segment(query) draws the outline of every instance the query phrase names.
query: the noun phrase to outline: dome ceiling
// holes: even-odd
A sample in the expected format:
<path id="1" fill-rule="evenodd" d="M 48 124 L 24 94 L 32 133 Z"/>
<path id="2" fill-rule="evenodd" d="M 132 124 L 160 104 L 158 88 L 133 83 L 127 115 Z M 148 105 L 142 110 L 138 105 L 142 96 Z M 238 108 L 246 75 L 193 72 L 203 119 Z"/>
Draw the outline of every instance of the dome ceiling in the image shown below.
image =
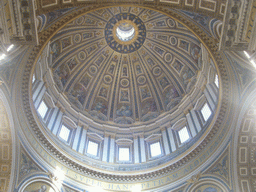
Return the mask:
<path id="1" fill-rule="evenodd" d="M 51 40 L 50 48 L 51 58 L 49 65 L 52 70 L 53 77 L 58 91 L 65 94 L 66 98 L 74 109 L 97 122 L 103 122 L 108 124 L 121 126 L 146 124 L 151 123 L 162 117 L 175 111 L 183 98 L 191 92 L 197 80 L 197 73 L 201 69 L 200 54 L 200 42 L 188 29 L 178 22 L 158 12 L 141 8 L 131 7 L 114 7 L 98 10 L 81 16 L 61 29 Z"/>

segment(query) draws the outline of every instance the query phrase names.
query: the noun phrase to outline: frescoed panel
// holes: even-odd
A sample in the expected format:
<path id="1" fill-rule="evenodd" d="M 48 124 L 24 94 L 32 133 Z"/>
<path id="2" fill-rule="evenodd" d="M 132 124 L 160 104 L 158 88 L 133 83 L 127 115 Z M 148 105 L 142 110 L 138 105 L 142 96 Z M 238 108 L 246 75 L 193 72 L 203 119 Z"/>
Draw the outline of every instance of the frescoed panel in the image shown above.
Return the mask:
<path id="1" fill-rule="evenodd" d="M 107 115 L 108 105 L 107 105 L 108 103 L 103 99 L 97 98 L 92 107 L 92 111 L 95 111 L 97 113 L 101 113 L 105 115 L 106 117 Z M 92 113 L 91 114 L 92 116 L 100 119 L 102 120 L 103 120 L 107 120 L 103 118 L 103 119 L 102 118 L 101 116 L 97 116 L 97 115 L 93 113 L 93 116 Z"/>
<path id="2" fill-rule="evenodd" d="M 201 56 L 201 48 L 198 46 L 194 44 L 192 44 L 191 49 L 191 55 L 195 62 L 198 64 L 199 60 L 199 59 Z"/>
<path id="3" fill-rule="evenodd" d="M 71 72 L 79 63 L 76 57 L 74 57 L 70 59 L 67 63 L 68 66 Z"/>
<path id="4" fill-rule="evenodd" d="M 83 33 L 82 36 L 83 40 L 89 40 L 94 37 L 94 33 L 92 32 L 85 32 L 87 33 Z"/>
<path id="5" fill-rule="evenodd" d="M 3 178 L 0 178 L 0 191 L 2 192 L 7 191 L 7 179 Z"/>
<path id="6" fill-rule="evenodd" d="M 203 184 L 197 187 L 196 188 L 194 191 L 197 192 L 224 192 L 220 187 L 214 184 Z"/>
<path id="7" fill-rule="evenodd" d="M 146 101 L 141 104 L 141 112 L 142 116 L 143 116 L 149 113 L 153 112 L 157 112 L 157 106 L 155 101 L 153 100 L 148 100 L 150 101 Z"/>
<path id="8" fill-rule="evenodd" d="M 89 17 L 85 17 L 84 21 L 84 25 L 95 26 L 97 26 L 97 20 L 94 19 Z"/>
<path id="9" fill-rule="evenodd" d="M 185 5 L 188 6 L 192 6 L 190 7 L 194 6 L 194 4 L 195 0 L 185 0 Z"/>
<path id="10" fill-rule="evenodd" d="M 99 67 L 100 67 L 105 58 L 105 56 L 103 54 L 99 56 L 95 62 L 95 64 Z"/>
<path id="11" fill-rule="evenodd" d="M 59 41 L 55 41 L 55 42 L 51 44 L 51 48 L 52 60 L 52 64 L 57 57 L 58 57 L 61 52 L 61 45 Z"/>
<path id="12" fill-rule="evenodd" d="M 169 103 L 173 101 L 174 101 L 174 99 L 179 97 L 179 94 L 176 88 L 172 85 L 166 89 L 163 93 L 163 97 L 165 106 L 168 106 Z"/>
<path id="13" fill-rule="evenodd" d="M 111 74 L 115 73 L 114 72 L 116 63 L 114 62 L 112 62 L 109 67 L 108 72 Z"/>
<path id="14" fill-rule="evenodd" d="M 177 59 L 176 58 L 172 64 L 172 67 L 179 73 L 180 73 L 184 65 Z"/>
<path id="15" fill-rule="evenodd" d="M 141 100 L 143 100 L 147 98 L 150 98 L 151 96 L 150 90 L 149 90 L 148 86 L 143 86 L 145 87 L 140 87 Z"/>
<path id="16" fill-rule="evenodd" d="M 146 59 L 146 61 L 149 67 L 150 66 L 151 68 L 154 67 L 155 63 L 153 59 L 147 55 L 145 61 Z"/>
<path id="17" fill-rule="evenodd" d="M 161 40 L 167 42 L 168 42 L 169 36 L 160 34 L 157 34 L 156 37 L 156 39 Z"/>
<path id="18" fill-rule="evenodd" d="M 65 86 L 65 85 L 67 82 L 70 75 L 70 71 L 67 65 L 61 65 L 61 66 L 57 68 L 54 72 L 58 77 L 62 84 L 60 88 Z M 57 78 L 55 81 L 59 82 L 58 81 Z"/>
<path id="19" fill-rule="evenodd" d="M 61 44 L 61 46 L 62 50 L 63 50 L 70 46 L 71 44 L 72 46 L 72 41 L 71 36 L 69 37 L 67 37 L 60 40 Z"/>
<path id="20" fill-rule="evenodd" d="M 120 90 L 119 101 L 122 102 L 129 102 L 130 101 L 129 96 L 129 90 L 127 89 L 122 89 Z"/>
<path id="21" fill-rule="evenodd" d="M 161 88 L 163 90 L 169 85 L 170 85 L 169 81 L 168 81 L 167 77 L 163 76 L 159 78 L 158 81 Z"/>
<path id="22" fill-rule="evenodd" d="M 92 77 L 87 74 L 85 74 L 85 76 L 81 79 L 80 84 L 83 85 L 84 88 L 87 88 L 89 84 Z"/>
<path id="23" fill-rule="evenodd" d="M 180 2 L 180 0 L 160 0 L 160 2 L 164 2 L 174 4 L 179 4 Z"/>
<path id="24" fill-rule="evenodd" d="M 137 62 L 135 63 L 133 64 L 135 64 L 135 68 L 136 72 L 137 75 L 142 74 L 142 69 L 139 63 Z"/>
<path id="25" fill-rule="evenodd" d="M 80 109 L 84 103 L 85 99 L 87 95 L 85 88 L 82 84 L 78 83 L 72 88 L 74 89 L 71 89 L 70 94 L 68 97 L 71 103 L 72 103 Z M 79 101 L 80 103 L 77 102 Z"/>
<path id="26" fill-rule="evenodd" d="M 131 105 L 125 104 L 119 104 L 116 112 L 116 116 L 119 117 L 131 117 L 132 115 L 132 110 L 130 106 Z"/>
<path id="27" fill-rule="evenodd" d="M 186 86 L 188 85 L 189 81 L 195 74 L 190 68 L 186 67 L 184 67 L 181 73 L 181 76 L 183 84 Z"/>
<path id="28" fill-rule="evenodd" d="M 28 185 L 24 190 L 24 192 L 56 192 L 48 183 L 42 182 L 35 182 L 33 183 Z"/>
<path id="29" fill-rule="evenodd" d="M 87 54 L 88 55 L 89 55 L 94 52 L 94 51 L 98 49 L 98 46 L 95 44 L 91 46 L 85 49 L 85 50 Z"/>
<path id="30" fill-rule="evenodd" d="M 127 65 L 124 65 L 122 69 L 122 76 L 123 76 L 127 77 L 128 75 L 128 69 Z"/>
<path id="31" fill-rule="evenodd" d="M 189 52 L 189 43 L 187 41 L 180 39 L 179 40 L 178 47 L 186 51 L 187 52 Z"/>
<path id="32" fill-rule="evenodd" d="M 200 0 L 199 3 L 199 8 L 214 12 L 215 12 L 216 8 L 216 1 L 212 0 Z"/>
<path id="33" fill-rule="evenodd" d="M 166 51 L 161 48 L 156 46 L 154 46 L 154 51 L 156 52 L 161 56 L 163 56 L 165 52 Z"/>
<path id="34" fill-rule="evenodd" d="M 58 4 L 57 3 L 57 0 L 41 0 L 41 3 L 43 8 L 48 7 L 54 5 Z"/>
<path id="35" fill-rule="evenodd" d="M 102 86 L 99 91 L 98 95 L 101 97 L 105 98 L 106 100 L 108 98 L 108 94 L 109 90 L 108 92 L 109 88 L 108 87 Z"/>

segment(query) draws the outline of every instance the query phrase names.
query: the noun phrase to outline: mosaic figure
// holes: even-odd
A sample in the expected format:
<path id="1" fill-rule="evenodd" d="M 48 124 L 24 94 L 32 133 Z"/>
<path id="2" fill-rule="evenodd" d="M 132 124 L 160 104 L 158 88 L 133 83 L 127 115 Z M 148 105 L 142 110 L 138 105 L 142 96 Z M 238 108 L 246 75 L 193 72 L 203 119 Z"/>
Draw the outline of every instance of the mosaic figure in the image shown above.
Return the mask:
<path id="1" fill-rule="evenodd" d="M 77 83 L 71 91 L 71 95 L 79 100 L 80 103 L 83 104 L 86 97 L 86 92 L 84 87 L 79 83 L 78 84 Z"/>
<path id="2" fill-rule="evenodd" d="M 186 87 L 189 82 L 189 79 L 193 77 L 195 74 L 194 73 L 190 68 L 186 67 L 185 67 L 181 73 L 181 77 L 183 82 Z"/>
<path id="3" fill-rule="evenodd" d="M 173 99 L 179 97 L 179 93 L 178 92 L 175 88 L 174 86 L 172 87 L 167 89 L 164 94 L 163 93 L 165 105 L 168 105 L 172 100 Z"/>
<path id="4" fill-rule="evenodd" d="M 91 79 L 87 74 L 82 78 L 82 80 L 80 82 L 86 89 Z"/>
<path id="5" fill-rule="evenodd" d="M 59 41 L 55 41 L 51 46 L 52 60 L 53 61 L 57 58 L 60 53 L 60 45 Z"/>
<path id="6" fill-rule="evenodd" d="M 179 74 L 180 72 L 183 67 L 183 65 L 180 61 L 176 60 L 175 61 L 172 66 L 176 69 Z"/>
<path id="7" fill-rule="evenodd" d="M 99 101 L 95 103 L 94 108 L 93 106 L 92 110 L 95 110 L 102 113 L 102 114 L 107 115 L 107 109 L 108 109 L 106 104 L 104 103 L 106 102 L 102 102 L 100 99 Z"/>
<path id="8" fill-rule="evenodd" d="M 146 98 L 151 97 L 150 91 L 149 91 L 148 87 L 142 87 L 141 89 L 140 87 L 141 95 L 142 100 Z"/>
<path id="9" fill-rule="evenodd" d="M 164 35 L 157 35 L 157 39 L 163 40 L 164 41 L 168 41 L 168 36 Z"/>
<path id="10" fill-rule="evenodd" d="M 162 49 L 158 47 L 154 47 L 154 49 L 158 54 L 162 56 L 163 55 L 165 51 Z"/>
<path id="11" fill-rule="evenodd" d="M 40 189 L 35 190 L 25 191 L 23 192 L 46 192 L 47 188 L 45 185 L 42 185 Z"/>
<path id="12" fill-rule="evenodd" d="M 95 25 L 96 23 L 96 21 L 91 19 L 92 18 L 85 18 L 85 24 L 88 25 Z"/>
<path id="13" fill-rule="evenodd" d="M 90 53 L 91 53 L 97 49 L 97 46 L 95 45 L 92 46 L 86 49 L 87 54 L 90 55 Z"/>
<path id="14" fill-rule="evenodd" d="M 137 74 L 141 74 L 142 72 L 140 65 L 136 65 L 136 68 Z"/>
<path id="15" fill-rule="evenodd" d="M 24 192 L 55 192 L 55 190 L 48 184 L 44 182 L 35 182 L 33 183 L 28 185 L 24 190 Z"/>
<path id="16" fill-rule="evenodd" d="M 64 49 L 69 46 L 71 45 L 71 37 L 67 37 L 69 38 L 65 38 L 61 40 L 62 49 Z"/>
<path id="17" fill-rule="evenodd" d="M 69 67 L 70 71 L 72 71 L 78 63 L 79 62 L 75 59 L 77 58 L 74 58 L 70 59 L 67 63 L 67 64 Z"/>
<path id="18" fill-rule="evenodd" d="M 65 65 L 63 65 L 59 67 L 55 70 L 55 72 L 59 77 L 61 81 L 63 86 L 65 86 L 66 83 L 69 77 L 69 70 L 67 66 Z"/>
<path id="19" fill-rule="evenodd" d="M 107 98 L 108 93 L 108 89 L 104 87 L 103 87 L 100 89 L 99 96 L 106 98 Z"/>
<path id="20" fill-rule="evenodd" d="M 0 179 L 0 191 L 4 191 L 5 190 L 6 180 L 4 179 Z"/>
<path id="21" fill-rule="evenodd" d="M 154 66 L 154 62 L 151 58 L 147 58 L 147 62 L 152 68 Z"/>
<path id="22" fill-rule="evenodd" d="M 200 53 L 200 49 L 197 45 L 193 45 L 191 49 L 191 55 L 195 62 L 198 63 L 198 61 L 201 55 Z"/>
<path id="23" fill-rule="evenodd" d="M 164 88 L 165 90 L 165 86 L 166 87 L 170 84 L 166 77 L 164 77 L 160 79 L 159 82 L 163 90 Z"/>
<path id="24" fill-rule="evenodd" d="M 116 114 L 118 116 L 123 116 L 128 117 L 132 116 L 132 110 L 131 110 L 129 105 L 121 105 L 120 108 L 117 109 Z"/>
<path id="25" fill-rule="evenodd" d="M 123 68 L 123 76 L 128 76 L 128 71 L 126 66 L 124 67 Z"/>
<path id="26" fill-rule="evenodd" d="M 99 65 L 103 62 L 104 58 L 102 55 L 96 60 L 95 64 L 96 62 L 97 66 L 101 66 Z"/>
<path id="27" fill-rule="evenodd" d="M 166 24 L 165 21 L 158 21 L 157 23 L 156 21 L 156 26 L 158 27 L 162 27 L 167 25 Z"/>
<path id="28" fill-rule="evenodd" d="M 108 71 L 109 73 L 113 74 L 115 66 L 114 64 L 111 64 Z"/>
<path id="29" fill-rule="evenodd" d="M 185 42 L 187 41 L 180 40 L 180 42 L 179 47 L 187 51 L 188 51 L 189 47 L 189 43 Z"/>
<path id="30" fill-rule="evenodd" d="M 155 101 L 151 101 L 153 100 L 145 102 L 144 102 L 141 107 L 142 107 L 142 110 L 141 111 L 143 116 L 150 112 L 154 112 L 157 111 L 157 107 Z"/>
<path id="31" fill-rule="evenodd" d="M 83 39 L 87 39 L 93 37 L 93 33 L 83 33 Z"/>
<path id="32" fill-rule="evenodd" d="M 123 102 L 128 101 L 129 101 L 129 94 L 128 90 L 121 90 L 120 97 L 120 101 L 125 101 Z"/>
<path id="33" fill-rule="evenodd" d="M 30 173 L 37 171 L 39 171 L 38 167 L 34 164 L 32 160 L 27 157 L 24 153 L 21 153 L 21 165 L 19 175 L 22 176 L 20 177 L 25 176 Z"/>

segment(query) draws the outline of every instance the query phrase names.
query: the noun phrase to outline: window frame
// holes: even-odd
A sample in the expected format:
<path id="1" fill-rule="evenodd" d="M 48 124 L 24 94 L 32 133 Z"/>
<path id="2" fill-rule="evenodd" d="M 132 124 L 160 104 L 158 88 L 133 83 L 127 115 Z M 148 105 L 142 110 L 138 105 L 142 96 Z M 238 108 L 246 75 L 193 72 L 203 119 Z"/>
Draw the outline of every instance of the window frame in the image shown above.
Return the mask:
<path id="1" fill-rule="evenodd" d="M 192 139 L 192 135 L 188 125 L 187 124 L 178 129 L 176 135 L 177 135 L 177 139 L 179 143 L 179 146 L 181 146 L 187 143 Z M 182 129 L 183 129 L 186 128 L 189 138 L 185 141 L 183 142 L 181 142 L 181 139 L 179 133 Z"/>
<path id="2" fill-rule="evenodd" d="M 202 121 L 203 126 L 210 120 L 213 114 L 213 111 L 207 101 L 205 101 L 199 111 L 201 121 Z M 206 121 L 202 112 L 202 108 L 203 109 L 205 105 L 207 105 L 211 113 L 207 120 Z"/>
<path id="3" fill-rule="evenodd" d="M 69 126 L 64 123 L 63 122 L 60 126 L 60 127 L 57 134 L 58 137 L 61 141 L 67 143 L 65 144 L 70 144 L 73 131 L 73 129 L 69 127 Z M 61 131 L 63 126 L 68 129 L 69 129 L 70 132 L 69 133 L 67 140 L 63 139 L 60 135 Z"/>
<path id="4" fill-rule="evenodd" d="M 43 121 L 47 121 L 46 120 L 51 108 L 49 106 L 47 103 L 47 101 L 46 103 L 44 99 L 43 98 L 38 106 L 38 108 L 36 109 L 39 115 Z M 47 112 L 46 110 L 44 117 L 42 117 L 41 112 L 40 114 L 39 109 L 42 103 L 44 103 L 47 108 Z"/>
<path id="5" fill-rule="evenodd" d="M 100 135 L 96 133 L 92 132 L 87 132 L 86 140 L 83 154 L 84 154 L 89 157 L 95 159 L 100 159 L 102 155 L 102 149 L 104 138 Z M 98 144 L 97 154 L 96 156 L 89 153 L 87 153 L 89 144 L 90 141 Z"/>
<path id="6" fill-rule="evenodd" d="M 123 145 L 119 146 L 118 147 L 118 152 L 117 150 L 118 156 L 118 162 L 131 162 L 131 158 L 132 160 L 131 155 L 131 147 L 126 145 L 122 146 Z M 127 160 L 120 160 L 120 155 L 119 157 L 120 153 L 120 149 L 124 148 L 122 149 L 128 149 L 129 151 L 129 159 Z"/>
<path id="7" fill-rule="evenodd" d="M 148 157 L 148 160 L 154 160 L 164 156 L 165 154 L 164 147 L 162 139 L 162 134 L 160 133 L 156 133 L 151 135 L 145 139 L 147 147 L 146 145 L 146 149 Z M 161 152 L 162 153 L 156 156 L 152 156 L 151 151 L 151 144 L 157 143 L 158 141 L 159 143 Z"/>
<path id="8" fill-rule="evenodd" d="M 100 145 L 101 143 L 100 142 L 95 140 L 96 139 L 88 138 L 86 147 L 85 152 L 87 155 L 93 158 L 98 158 L 99 157 L 100 149 Z M 97 153 L 98 154 L 94 155 L 90 153 L 88 153 L 89 144 L 90 142 L 95 143 L 98 145 L 97 149 Z"/>
<path id="9" fill-rule="evenodd" d="M 156 141 L 149 143 L 149 148 L 150 158 L 153 158 L 154 159 L 162 156 L 163 155 L 163 151 L 162 146 L 160 140 Z M 159 145 L 161 153 L 158 155 L 153 156 L 152 153 L 151 146 L 157 143 L 158 143 L 159 143 Z"/>
<path id="10" fill-rule="evenodd" d="M 218 74 L 215 74 L 214 79 L 214 84 L 219 90 L 219 78 Z M 217 82 L 216 83 L 216 81 L 217 81 Z M 217 85 L 217 83 L 218 83 L 218 84 Z"/>
<path id="11" fill-rule="evenodd" d="M 128 164 L 133 163 L 134 158 L 133 153 L 133 140 L 124 138 L 120 139 L 118 139 L 114 142 L 116 142 L 115 147 L 115 159 L 117 163 L 124 164 Z M 122 148 L 129 148 L 129 160 L 119 160 L 119 149 Z"/>

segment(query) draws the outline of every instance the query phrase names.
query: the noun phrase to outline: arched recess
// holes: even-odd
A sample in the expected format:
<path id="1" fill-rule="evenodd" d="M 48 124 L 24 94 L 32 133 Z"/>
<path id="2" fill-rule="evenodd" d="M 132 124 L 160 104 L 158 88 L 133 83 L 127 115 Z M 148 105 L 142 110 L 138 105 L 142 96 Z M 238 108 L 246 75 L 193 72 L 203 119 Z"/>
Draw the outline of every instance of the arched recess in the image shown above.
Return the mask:
<path id="1" fill-rule="evenodd" d="M 187 192 L 196 192 L 200 191 L 213 192 L 227 192 L 229 191 L 225 185 L 220 181 L 213 177 L 207 177 L 203 178 L 200 178 L 200 180 L 194 184 L 191 185 L 187 187 L 184 191 Z"/>
<path id="2" fill-rule="evenodd" d="M 254 81 L 245 89 L 243 93 L 244 93 L 241 97 L 241 101 L 244 101 L 237 121 L 234 134 L 233 163 L 233 167 L 234 183 L 235 191 L 239 191 L 243 192 L 247 191 L 250 192 L 255 191 L 256 187 L 255 179 L 256 175 L 256 152 L 255 154 L 256 146 L 256 113 L 256 82 Z"/>
<path id="3" fill-rule="evenodd" d="M 19 187 L 18 192 L 38 191 L 49 192 L 59 192 L 64 190 L 61 190 L 62 186 L 62 184 L 57 181 L 54 183 L 49 180 L 46 176 L 42 175 L 37 176 L 36 174 L 34 177 L 30 178 L 26 181 Z"/>
<path id="4" fill-rule="evenodd" d="M 2 156 L 0 158 L 0 191 L 14 192 L 13 191 L 13 184 L 15 180 L 16 160 L 15 162 L 16 156 L 16 138 L 17 138 L 15 129 L 14 128 L 14 123 L 11 109 L 8 98 L 4 92 L 4 88 L 3 90 L 4 85 L 0 85 L 0 147 L 2 152 Z"/>

